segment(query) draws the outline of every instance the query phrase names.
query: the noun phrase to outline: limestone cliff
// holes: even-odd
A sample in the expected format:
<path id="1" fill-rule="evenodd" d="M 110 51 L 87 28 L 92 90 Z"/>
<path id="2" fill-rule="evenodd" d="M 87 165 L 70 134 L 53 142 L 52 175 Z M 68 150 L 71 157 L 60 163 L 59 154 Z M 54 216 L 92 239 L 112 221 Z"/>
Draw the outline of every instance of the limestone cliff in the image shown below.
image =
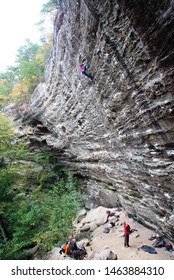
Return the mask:
<path id="1" fill-rule="evenodd" d="M 156 227 L 174 240 L 174 161 L 174 103 L 173 99 L 174 79 L 174 0 L 164 0 L 96 0 L 61 0 L 59 4 L 59 8 L 55 21 L 53 49 L 48 59 L 45 71 L 45 83 L 39 85 L 34 92 L 31 99 L 30 112 L 32 118 L 33 132 L 29 132 L 31 136 L 36 139 L 36 130 L 42 129 L 37 140 L 45 142 L 57 152 L 62 161 L 87 178 L 86 191 L 87 196 L 86 205 L 90 208 L 100 205 L 111 207 L 122 205 L 130 216 L 148 226 Z M 84 57 L 87 59 L 94 77 L 94 82 L 91 82 L 79 73 L 78 65 Z"/>

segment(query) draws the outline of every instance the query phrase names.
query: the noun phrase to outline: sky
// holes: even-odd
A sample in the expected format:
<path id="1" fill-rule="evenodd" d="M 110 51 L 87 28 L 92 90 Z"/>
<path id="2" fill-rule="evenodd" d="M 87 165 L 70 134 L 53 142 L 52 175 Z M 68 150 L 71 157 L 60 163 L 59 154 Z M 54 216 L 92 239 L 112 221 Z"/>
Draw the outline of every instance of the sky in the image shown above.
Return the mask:
<path id="1" fill-rule="evenodd" d="M 41 19 L 40 11 L 41 11 L 43 5 L 49 1 L 47 0 L 0 0 L 0 72 L 5 71 L 7 66 L 14 66 L 15 62 L 17 51 L 20 47 L 24 45 L 26 39 L 30 39 L 34 43 L 39 43 L 39 33 L 38 28 L 36 25 Z"/>

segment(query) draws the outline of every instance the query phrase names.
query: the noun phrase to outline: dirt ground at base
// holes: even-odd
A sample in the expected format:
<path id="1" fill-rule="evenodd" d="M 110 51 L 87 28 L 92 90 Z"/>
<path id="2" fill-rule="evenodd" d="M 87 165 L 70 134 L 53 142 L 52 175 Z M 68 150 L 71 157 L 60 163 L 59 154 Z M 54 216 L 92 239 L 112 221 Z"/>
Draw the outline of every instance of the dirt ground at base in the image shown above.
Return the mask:
<path id="1" fill-rule="evenodd" d="M 93 259 L 94 254 L 102 250 L 108 246 L 113 252 L 117 254 L 118 260 L 174 260 L 174 252 L 167 252 L 164 247 L 160 248 L 155 248 L 157 254 L 151 254 L 140 249 L 139 248 L 143 245 L 147 245 L 153 247 L 154 240 L 147 240 L 152 236 L 157 234 L 153 231 L 146 228 L 142 225 L 130 218 L 128 218 L 124 211 L 118 212 L 119 216 L 118 220 L 115 218 L 111 219 L 105 224 L 97 228 L 96 232 L 91 240 L 90 244 L 90 248 L 87 248 L 88 255 L 88 259 Z M 136 229 L 130 235 L 129 239 L 129 243 L 130 247 L 124 247 L 124 238 L 123 225 L 124 221 L 128 222 L 131 228 L 132 229 Z M 111 221 L 115 222 L 116 226 L 110 229 L 110 233 L 104 233 L 103 230 Z"/>
<path id="2" fill-rule="evenodd" d="M 107 220 L 106 212 L 108 208 L 101 207 L 88 211 L 80 223 L 79 221 L 76 225 L 78 229 L 85 225 L 89 225 L 91 222 L 94 223 L 99 219 L 100 219 L 101 225 L 97 226 L 93 231 L 87 231 L 87 234 L 92 236 L 87 239 L 89 244 L 86 246 L 87 256 L 83 260 L 95 260 L 95 254 L 100 253 L 103 249 L 108 248 L 117 255 L 117 260 L 174 260 L 174 251 L 171 252 L 165 251 L 165 247 L 159 248 L 155 248 L 157 254 L 151 254 L 140 249 L 141 246 L 145 245 L 153 247 L 155 240 L 149 240 L 150 237 L 154 236 L 158 233 L 145 227 L 139 223 L 128 217 L 125 211 L 121 210 L 113 209 L 109 209 L 110 210 L 115 212 L 120 217 L 116 218 L 109 218 L 108 222 Z M 59 253 L 60 248 L 56 247 L 42 259 L 53 260 L 74 260 L 68 256 L 66 258 Z M 124 247 L 124 237 L 123 224 L 125 220 L 128 223 L 133 231 L 130 235 L 129 239 L 129 243 L 130 247 Z M 113 221 L 116 225 L 112 228 L 111 228 L 109 233 L 103 233 L 104 229 Z M 77 240 L 77 245 L 84 244 L 83 242 L 84 238 Z M 169 240 L 168 241 L 165 237 L 164 239 L 168 244 Z M 174 244 L 170 242 L 173 247 L 174 249 Z M 102 221 L 106 221 L 107 222 L 101 222 Z"/>

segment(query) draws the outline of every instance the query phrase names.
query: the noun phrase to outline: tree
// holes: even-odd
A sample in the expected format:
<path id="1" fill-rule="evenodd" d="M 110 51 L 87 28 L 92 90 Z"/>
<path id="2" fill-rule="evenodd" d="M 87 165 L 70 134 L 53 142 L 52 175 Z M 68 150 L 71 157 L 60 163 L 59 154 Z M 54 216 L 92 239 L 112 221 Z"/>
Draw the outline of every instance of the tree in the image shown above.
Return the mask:
<path id="1" fill-rule="evenodd" d="M 49 250 L 54 246 L 63 243 L 72 231 L 72 223 L 81 204 L 81 196 L 78 182 L 74 177 L 71 171 L 61 167 L 57 162 L 57 158 L 52 154 L 46 150 L 42 150 L 36 153 L 26 151 L 26 146 L 25 141 L 18 142 L 14 137 L 11 124 L 1 115 L 0 130 L 1 160 L 0 161 L 0 253 L 1 259 L 25 259 L 31 257 L 28 248 L 40 244 L 44 245 L 45 251 Z"/>
<path id="2" fill-rule="evenodd" d="M 17 57 L 16 61 L 17 67 L 17 73 L 19 77 L 20 81 L 27 80 L 32 88 L 39 80 L 39 78 L 43 76 L 44 67 L 43 66 L 38 59 L 36 59 L 37 54 L 39 51 L 41 47 L 37 44 L 33 44 L 30 40 L 26 40 L 26 44 L 18 49 Z"/>
<path id="3" fill-rule="evenodd" d="M 11 168 L 7 168 L 8 163 L 8 158 L 11 157 L 12 149 L 13 145 L 12 140 L 13 134 L 12 125 L 1 113 L 0 115 L 0 203 L 0 231 L 2 235 L 3 239 L 6 244 L 7 241 L 9 236 L 8 231 L 4 222 L 3 215 L 5 211 L 5 209 L 8 203 L 12 201 L 12 191 L 11 186 L 15 181 L 17 178 L 16 174 L 13 172 Z"/>
<path id="4" fill-rule="evenodd" d="M 45 4 L 44 4 L 42 8 L 41 13 L 46 14 L 44 13 L 49 13 L 58 8 L 59 6 L 59 1 L 57 0 L 50 0 Z"/>
<path id="5" fill-rule="evenodd" d="M 8 101 L 9 95 L 13 88 L 13 87 L 18 80 L 17 73 L 17 68 L 15 67 L 8 67 L 6 72 L 2 73 L 1 71 L 0 76 L 0 105 L 2 106 Z"/>
<path id="6" fill-rule="evenodd" d="M 33 44 L 27 39 L 25 45 L 20 47 L 17 54 L 16 63 L 16 67 L 9 67 L 5 73 L 0 73 L 0 101 L 2 106 L 10 100 L 14 102 L 17 101 L 21 101 L 28 96 L 29 97 L 38 83 L 43 81 L 45 61 L 49 51 L 51 47 L 51 44 L 44 42 L 41 47 L 37 44 Z"/>
<path id="7" fill-rule="evenodd" d="M 8 68 L 6 72 L 0 74 L 0 107 L 4 106 L 7 102 L 12 100 L 13 102 L 17 101 L 21 101 L 32 93 L 38 83 L 43 82 L 44 78 L 44 68 L 47 57 L 50 51 L 52 46 L 53 34 L 53 19 L 55 16 L 55 11 L 59 5 L 59 1 L 55 0 L 51 0 L 44 4 L 41 12 L 44 17 L 38 25 L 41 32 L 42 32 L 41 36 L 40 44 L 34 44 L 27 38 L 25 44 L 18 49 L 16 57 L 16 63 L 15 67 L 12 66 Z M 49 26 L 49 29 L 46 27 Z"/>

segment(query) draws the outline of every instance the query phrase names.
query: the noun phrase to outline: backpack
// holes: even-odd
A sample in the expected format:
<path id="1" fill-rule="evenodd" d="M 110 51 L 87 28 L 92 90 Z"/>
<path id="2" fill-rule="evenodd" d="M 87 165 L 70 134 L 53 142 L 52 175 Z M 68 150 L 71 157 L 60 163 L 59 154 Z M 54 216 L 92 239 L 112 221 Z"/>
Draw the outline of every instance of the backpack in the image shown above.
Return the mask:
<path id="1" fill-rule="evenodd" d="M 109 233 L 110 231 L 110 230 L 107 226 L 105 229 L 104 227 L 103 233 Z"/>
<path id="2" fill-rule="evenodd" d="M 78 250 L 83 251 L 85 250 L 85 248 L 82 244 L 81 246 L 79 246 Z"/>

